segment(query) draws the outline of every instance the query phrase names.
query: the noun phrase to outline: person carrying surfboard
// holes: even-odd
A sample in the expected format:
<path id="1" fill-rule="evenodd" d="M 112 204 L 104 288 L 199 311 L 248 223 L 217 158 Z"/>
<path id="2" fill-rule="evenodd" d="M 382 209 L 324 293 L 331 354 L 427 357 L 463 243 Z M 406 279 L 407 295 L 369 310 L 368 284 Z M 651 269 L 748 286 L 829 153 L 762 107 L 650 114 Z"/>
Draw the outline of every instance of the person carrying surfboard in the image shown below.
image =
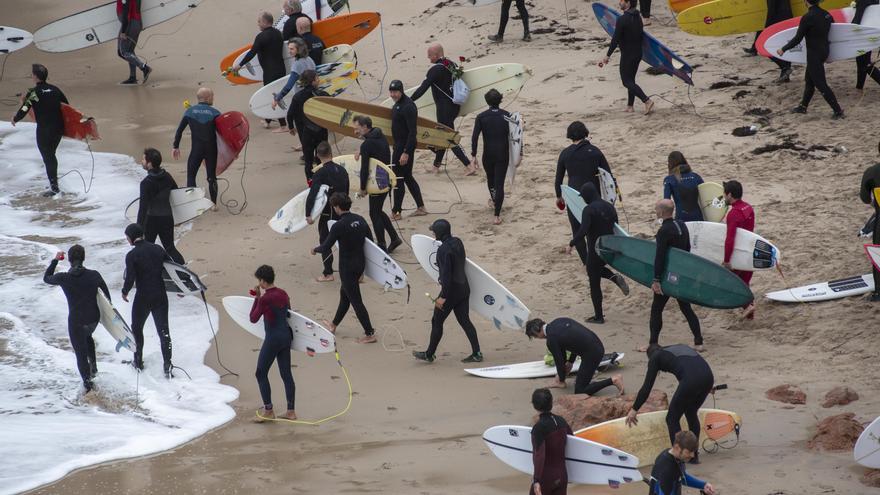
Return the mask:
<path id="1" fill-rule="evenodd" d="M 548 388 L 540 388 L 533 392 L 531 401 L 534 408 L 539 414 L 538 420 L 532 428 L 531 435 L 533 462 L 533 481 L 530 491 L 530 495 L 566 495 L 568 482 L 565 453 L 568 435 L 573 435 L 572 429 L 563 417 L 552 414 L 553 396 Z"/>
<path id="2" fill-rule="evenodd" d="M 699 450 L 698 437 L 690 431 L 680 431 L 675 436 L 672 447 L 660 453 L 657 457 L 651 472 L 650 484 L 650 495 L 680 495 L 682 486 L 698 489 L 707 495 L 715 495 L 717 492 L 712 484 L 691 476 L 685 469 L 685 463 L 689 462 L 696 457 Z"/>
<path id="3" fill-rule="evenodd" d="M 472 348 L 472 354 L 462 360 L 463 363 L 482 362 L 483 358 L 476 330 L 469 317 L 470 303 L 470 288 L 465 271 L 465 266 L 467 261 L 465 248 L 461 239 L 452 236 L 450 223 L 444 219 L 438 219 L 428 228 L 441 243 L 436 253 L 436 262 L 439 273 L 438 282 L 441 287 L 440 293 L 434 301 L 434 306 L 429 344 L 425 351 L 413 351 L 413 356 L 418 360 L 432 362 L 436 359 L 436 350 L 443 336 L 443 325 L 448 316 L 454 312 L 457 320 L 465 333 Z"/>
<path id="4" fill-rule="evenodd" d="M 159 238 L 165 250 L 175 263 L 186 265 L 185 259 L 174 244 L 174 221 L 170 201 L 170 195 L 171 191 L 178 188 L 176 181 L 165 169 L 161 168 L 162 158 L 161 153 L 153 148 L 145 148 L 143 154 L 141 164 L 147 175 L 140 183 L 139 205 L 137 217 L 137 223 L 143 228 L 145 240 L 152 243 Z"/>
<path id="5" fill-rule="evenodd" d="M 175 160 L 180 158 L 180 143 L 185 129 L 189 126 L 191 133 L 191 148 L 187 163 L 187 187 L 196 187 L 196 179 L 201 163 L 205 163 L 210 198 L 214 205 L 213 210 L 217 211 L 217 200 L 218 190 L 216 172 L 218 154 L 216 125 L 215 120 L 222 114 L 213 106 L 214 94 L 210 88 L 202 87 L 197 92 L 197 104 L 186 109 L 176 131 L 173 144 L 172 155 Z"/>
<path id="6" fill-rule="evenodd" d="M 116 9 L 117 17 L 121 24 L 118 39 L 118 45 L 117 52 L 118 56 L 128 62 L 130 70 L 130 77 L 122 82 L 123 86 L 137 84 L 136 69 L 140 68 L 143 75 L 143 83 L 146 83 L 152 71 L 150 67 L 135 54 L 135 50 L 142 27 L 141 8 L 141 0 L 116 0 Z"/>
<path id="7" fill-rule="evenodd" d="M 490 108 L 477 115 L 474 122 L 471 154 L 474 171 L 482 164 L 486 174 L 486 181 L 490 196 L 489 204 L 494 210 L 494 224 L 499 226 L 502 222 L 500 215 L 505 195 L 504 187 L 510 160 L 510 124 L 508 120 L 512 114 L 499 108 L 503 98 L 500 92 L 493 88 L 486 93 L 484 98 Z M 477 152 L 480 135 L 484 139 L 482 161 L 477 159 Z"/>
<path id="8" fill-rule="evenodd" d="M 636 0 L 619 0 L 619 6 L 623 13 L 617 21 L 610 45 L 604 58 L 600 61 L 599 66 L 603 67 L 609 63 L 610 57 L 619 46 L 621 53 L 621 57 L 619 69 L 621 81 L 628 94 L 626 112 L 633 112 L 634 101 L 637 96 L 645 105 L 645 115 L 653 112 L 654 103 L 644 92 L 640 86 L 636 83 L 635 79 L 642 56 L 642 47 L 644 36 L 643 21 L 636 7 Z"/>
<path id="9" fill-rule="evenodd" d="M 698 186 L 704 182 L 701 176 L 693 171 L 681 151 L 672 151 L 668 157 L 668 168 L 669 174 L 664 178 L 663 185 L 664 190 L 663 195 L 664 199 L 672 199 L 675 207 L 675 219 L 685 222 L 694 221 L 703 221 L 703 215 L 700 206 Z"/>
<path id="10" fill-rule="evenodd" d="M 724 261 L 722 265 L 741 278 L 746 285 L 750 285 L 753 272 L 732 269 L 730 262 L 734 249 L 737 232 L 739 228 L 753 233 L 755 224 L 755 213 L 751 205 L 742 200 L 743 190 L 741 183 L 732 180 L 723 183 L 725 203 L 730 207 L 725 219 L 727 228 L 724 246 Z M 755 314 L 755 304 L 752 300 L 744 308 L 744 317 L 751 320 Z"/>
<path id="11" fill-rule="evenodd" d="M 497 34 L 488 36 L 489 41 L 498 42 L 503 41 L 504 34 L 509 18 L 509 12 L 514 0 L 502 0 L 500 16 L 500 22 Z M 529 14 L 526 5 L 525 0 L 515 0 L 517 9 L 523 25 L 523 35 L 522 40 L 528 42 L 532 40 L 529 28 Z"/>
<path id="12" fill-rule="evenodd" d="M 232 72 L 236 73 L 256 56 L 263 72 L 263 85 L 265 86 L 286 75 L 286 67 L 283 56 L 284 42 L 283 37 L 280 31 L 273 27 L 274 18 L 269 12 L 262 12 L 256 21 L 260 32 L 255 38 L 251 48 L 238 64 L 232 67 Z M 281 133 L 287 125 L 285 119 L 278 119 Z M 265 119 L 263 127 L 268 129 L 271 124 L 271 119 Z"/>
<path id="13" fill-rule="evenodd" d="M 339 192 L 347 194 L 349 190 L 349 177 L 346 169 L 332 161 L 332 149 L 328 142 L 322 141 L 317 146 L 317 156 L 322 166 L 312 177 L 310 190 L 306 200 L 305 212 L 311 212 L 316 198 L 322 185 L 329 186 L 326 194 L 330 196 L 334 193 Z M 321 213 L 318 220 L 319 242 L 323 243 L 329 234 L 328 221 L 340 219 L 328 202 Z M 333 256 L 332 252 L 323 258 L 323 271 L 322 276 L 317 278 L 317 282 L 326 282 L 333 281 Z M 311 225 L 316 220 L 307 215 L 306 222 Z"/>
<path id="14" fill-rule="evenodd" d="M 294 94 L 287 112 L 287 121 L 291 134 L 299 134 L 300 141 L 302 148 L 306 181 L 313 181 L 313 167 L 319 163 L 316 150 L 319 143 L 326 142 L 329 136 L 328 130 L 315 123 L 305 115 L 304 106 L 307 101 L 316 96 L 329 96 L 329 94 L 319 88 L 320 80 L 315 69 L 306 69 L 298 78 L 302 89 Z M 298 46 L 297 50 L 305 46 L 305 42 L 299 39 L 292 42 Z M 347 188 L 343 192 L 348 193 Z"/>
<path id="15" fill-rule="evenodd" d="M 298 29 L 297 22 L 301 19 L 306 19 L 311 27 L 312 19 L 306 14 L 302 12 L 302 3 L 298 0 L 282 0 L 282 15 L 287 17 L 281 29 L 283 41 L 288 41 L 293 38 L 298 37 L 302 37 Z M 320 4 L 315 12 L 320 13 Z M 317 0 L 319 4 L 321 0 Z"/>
<path id="16" fill-rule="evenodd" d="M 417 140 L 417 131 L 418 109 L 413 100 L 404 93 L 404 87 L 401 80 L 392 80 L 389 86 L 389 94 L 394 103 L 391 114 L 391 124 L 393 144 L 392 169 L 398 178 L 394 193 L 392 215 L 395 220 L 400 220 L 403 202 L 407 187 L 412 195 L 417 207 L 411 216 L 423 216 L 429 214 L 425 209 L 420 187 L 413 175 L 414 156 Z"/>
<path id="17" fill-rule="evenodd" d="M 384 205 L 391 191 L 377 194 L 367 194 L 367 184 L 370 173 L 370 160 L 375 159 L 387 165 L 391 163 L 391 149 L 385 136 L 381 129 L 373 127 L 372 119 L 368 116 L 362 115 L 355 115 L 352 120 L 355 134 L 363 140 L 358 151 L 355 155 L 355 160 L 361 160 L 359 191 L 361 197 L 368 195 L 369 207 L 369 213 L 378 246 L 390 254 L 403 243 L 391 220 L 384 210 Z M 390 241 L 386 249 L 385 235 L 387 231 Z"/>
<path id="18" fill-rule="evenodd" d="M 876 244 L 880 244 L 880 201 L 878 201 L 878 188 L 880 188 L 880 162 L 867 168 L 863 174 L 860 187 L 860 198 L 863 203 L 871 205 L 874 207 L 872 243 Z M 873 302 L 880 302 L 880 270 L 877 266 L 873 266 L 872 270 L 874 283 L 874 291 L 868 299 Z M 878 151 L 880 151 L 880 143 L 878 143 Z"/>
<path id="19" fill-rule="evenodd" d="M 766 0 L 767 14 L 765 24 L 765 28 L 769 27 L 774 24 L 793 18 L 790 0 Z M 791 62 L 786 61 L 775 57 L 770 57 L 770 60 L 780 68 L 781 72 L 779 77 L 774 81 L 778 84 L 789 82 L 793 71 Z M 756 56 L 758 52 L 755 44 L 763 31 L 758 31 L 751 46 L 742 50 L 751 56 Z"/>
<path id="20" fill-rule="evenodd" d="M 67 257 L 71 267 L 66 273 L 55 273 L 58 262 L 64 259 L 64 252 L 59 251 L 50 263 L 44 274 L 43 280 L 46 284 L 61 286 L 68 304 L 68 329 L 70 341 L 75 355 L 77 366 L 86 394 L 93 390 L 93 381 L 98 372 L 94 341 L 92 335 L 100 319 L 100 311 L 97 304 L 97 291 L 101 290 L 110 302 L 111 297 L 106 284 L 99 272 L 84 268 L 85 250 L 81 245 L 75 244 L 68 249 Z"/>

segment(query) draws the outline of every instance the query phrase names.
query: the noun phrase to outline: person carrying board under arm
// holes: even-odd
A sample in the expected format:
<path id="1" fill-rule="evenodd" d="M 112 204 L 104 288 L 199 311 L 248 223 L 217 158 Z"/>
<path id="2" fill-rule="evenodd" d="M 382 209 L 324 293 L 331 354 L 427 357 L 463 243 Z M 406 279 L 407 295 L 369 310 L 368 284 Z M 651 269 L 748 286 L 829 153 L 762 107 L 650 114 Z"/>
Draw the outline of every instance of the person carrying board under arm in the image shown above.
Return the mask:
<path id="1" fill-rule="evenodd" d="M 161 168 L 162 157 L 159 151 L 153 148 L 145 148 L 141 164 L 147 175 L 140 183 L 139 207 L 137 217 L 137 223 L 143 228 L 145 241 L 155 242 L 156 238 L 160 239 L 165 250 L 176 263 L 184 265 L 185 260 L 174 244 L 174 221 L 172 208 L 170 202 L 170 192 L 178 187 L 176 181 L 165 169 Z"/>
<path id="2" fill-rule="evenodd" d="M 695 488 L 708 495 L 713 495 L 717 493 L 712 484 L 696 478 L 688 474 L 685 468 L 685 463 L 689 462 L 696 457 L 699 449 L 698 437 L 691 431 L 681 431 L 676 434 L 671 448 L 660 453 L 656 459 L 651 472 L 650 485 L 650 495 L 679 495 L 683 486 Z"/>
<path id="3" fill-rule="evenodd" d="M 255 37 L 252 47 L 242 59 L 240 63 L 232 67 L 232 71 L 236 73 L 256 55 L 263 72 L 263 85 L 265 86 L 285 76 L 286 68 L 283 55 L 283 37 L 281 32 L 273 27 L 274 17 L 269 12 L 262 12 L 258 18 L 257 22 L 260 33 Z M 285 119 L 279 119 L 280 128 L 277 132 L 284 132 L 283 128 L 287 125 Z M 268 129 L 271 123 L 271 119 L 265 119 L 264 128 Z"/>
<path id="4" fill-rule="evenodd" d="M 566 495 L 568 482 L 565 452 L 568 435 L 574 435 L 565 419 L 552 413 L 553 397 L 550 391 L 546 388 L 535 389 L 532 395 L 532 405 L 539 414 L 538 420 L 532 428 L 531 435 L 533 458 L 533 480 L 530 490 L 530 495 Z"/>
<path id="5" fill-rule="evenodd" d="M 743 190 L 742 186 L 738 181 L 732 180 L 723 183 L 725 203 L 730 207 L 725 219 L 727 227 L 724 248 L 724 259 L 723 266 L 729 269 L 749 286 L 753 273 L 752 271 L 732 270 L 730 260 L 733 253 L 738 228 L 748 231 L 753 233 L 755 224 L 755 214 L 751 205 L 742 200 Z M 753 319 L 755 314 L 755 305 L 753 300 L 744 306 L 744 318 Z"/>
<path id="6" fill-rule="evenodd" d="M 880 244 L 880 204 L 878 204 L 878 198 L 877 191 L 880 186 L 880 162 L 866 169 L 862 177 L 860 189 L 860 198 L 862 202 L 873 206 L 875 214 L 874 218 L 872 242 L 875 244 Z M 875 289 L 869 297 L 870 302 L 880 302 L 880 270 L 874 265 L 872 270 Z M 878 143 L 878 151 L 880 151 L 880 143 Z"/>
<path id="7" fill-rule="evenodd" d="M 359 197 L 369 195 L 369 213 L 378 246 L 389 254 L 393 253 L 403 242 L 396 231 L 390 218 L 384 210 L 384 205 L 390 193 L 390 179 L 388 184 L 389 190 L 383 193 L 367 194 L 367 184 L 370 174 L 370 160 L 375 159 L 389 166 L 391 162 L 391 149 L 385 136 L 380 128 L 374 128 L 371 117 L 363 115 L 355 115 L 352 120 L 355 134 L 363 140 L 358 151 L 355 155 L 355 160 L 361 160 L 360 172 Z M 386 231 L 390 238 L 390 244 L 386 245 Z"/>
<path id="8" fill-rule="evenodd" d="M 117 17 L 121 24 L 118 37 L 117 55 L 128 62 L 130 70 L 130 77 L 119 84 L 132 85 L 139 83 L 136 77 L 136 69 L 141 68 L 143 75 L 143 83 L 146 83 L 152 71 L 150 67 L 135 54 L 135 50 L 142 27 L 141 8 L 141 0 L 116 0 L 116 7 Z"/>
<path id="9" fill-rule="evenodd" d="M 626 112 L 632 112 L 635 98 L 639 98 L 645 105 L 645 115 L 653 112 L 654 103 L 644 92 L 640 86 L 636 83 L 635 79 L 642 56 L 642 46 L 644 34 L 643 23 L 638 11 L 635 6 L 637 0 L 620 0 L 619 5 L 624 12 L 617 21 L 611 43 L 604 58 L 599 63 L 600 67 L 607 65 L 612 54 L 619 46 L 621 53 L 621 57 L 619 69 L 622 84 L 628 92 Z"/>
<path id="10" fill-rule="evenodd" d="M 317 155 L 322 167 L 313 175 L 309 193 L 306 200 L 305 210 L 309 216 L 322 185 L 329 186 L 327 192 L 328 197 L 338 192 L 347 194 L 349 190 L 349 177 L 346 169 L 332 161 L 332 149 L 327 141 L 322 141 L 317 146 Z M 328 200 L 318 220 L 319 242 L 324 242 L 329 234 L 328 221 L 333 220 L 339 220 L 340 217 L 336 215 L 334 210 L 330 205 Z M 323 275 L 315 280 L 319 282 L 326 282 L 333 281 L 333 257 L 331 253 L 323 258 Z M 307 215 L 306 220 L 309 225 L 313 224 L 315 220 Z"/>
<path id="11" fill-rule="evenodd" d="M 328 140 L 329 134 L 327 130 L 314 122 L 305 115 L 304 106 L 308 100 L 316 96 L 330 96 L 318 87 L 319 79 L 315 70 L 309 69 L 304 71 L 299 78 L 303 88 L 293 95 L 287 114 L 287 121 L 292 135 L 298 133 L 302 147 L 305 176 L 307 183 L 313 179 L 313 167 L 319 162 L 316 152 L 318 144 Z M 305 44 L 297 38 L 296 43 L 300 45 Z"/>
<path id="12" fill-rule="evenodd" d="M 767 14 L 765 24 L 765 28 L 793 17 L 790 0 L 766 0 Z M 774 81 L 778 84 L 789 82 L 793 71 L 791 62 L 786 61 L 770 56 L 770 60 L 776 64 L 781 70 L 780 76 Z M 758 52 L 755 44 L 762 31 L 757 31 L 751 47 L 742 49 L 750 56 L 756 56 Z"/>

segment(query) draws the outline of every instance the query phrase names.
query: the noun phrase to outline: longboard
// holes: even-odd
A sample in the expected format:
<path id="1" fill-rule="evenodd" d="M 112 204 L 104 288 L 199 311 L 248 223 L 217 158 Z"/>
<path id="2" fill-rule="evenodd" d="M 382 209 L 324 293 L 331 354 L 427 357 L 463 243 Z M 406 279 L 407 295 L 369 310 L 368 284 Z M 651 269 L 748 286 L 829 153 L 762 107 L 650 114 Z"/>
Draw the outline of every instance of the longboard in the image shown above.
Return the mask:
<path id="1" fill-rule="evenodd" d="M 677 18 L 678 25 L 684 31 L 691 34 L 702 36 L 723 36 L 761 31 L 766 23 L 767 11 L 767 5 L 766 0 L 713 0 L 682 11 Z M 824 0 L 820 6 L 825 10 L 841 8 L 850 5 L 850 0 Z M 790 0 L 793 16 L 802 16 L 807 10 L 804 0 Z"/>
<path id="2" fill-rule="evenodd" d="M 793 17 L 793 18 L 778 22 L 762 30 L 755 42 L 755 47 L 760 55 L 767 57 L 777 57 L 775 51 L 772 53 L 767 50 L 764 45 L 770 37 L 782 31 L 792 28 L 797 28 L 800 22 L 801 17 Z M 846 17 L 844 11 L 848 9 L 834 9 L 829 11 L 835 23 L 842 23 L 851 22 Z"/>
<path id="3" fill-rule="evenodd" d="M 293 97 L 299 89 L 299 82 L 279 101 L 273 110 L 272 105 L 276 93 L 280 93 L 289 80 L 289 74 L 257 90 L 252 96 L 249 102 L 249 108 L 254 115 L 266 119 L 276 119 L 285 118 Z M 336 62 L 317 66 L 316 71 L 319 77 L 319 84 L 318 89 L 326 92 L 332 97 L 341 93 L 357 80 L 359 73 L 351 62 Z"/>
<path id="4" fill-rule="evenodd" d="M 831 25 L 828 38 L 830 49 L 826 63 L 854 58 L 869 53 L 880 45 L 880 29 L 869 27 L 862 25 L 846 23 L 835 23 Z M 781 31 L 769 37 L 764 43 L 763 49 L 767 52 L 774 54 L 794 37 L 798 28 L 792 27 Z M 807 52 L 805 40 L 801 42 L 781 55 L 774 55 L 778 58 L 796 64 L 807 64 Z"/>
<path id="5" fill-rule="evenodd" d="M 194 219 L 209 210 L 213 205 L 210 199 L 206 198 L 204 189 L 197 187 L 187 187 L 172 190 L 169 198 L 175 225 L 180 225 Z M 136 223 L 139 205 L 139 198 L 135 198 L 127 207 L 125 211 L 126 218 L 132 223 Z"/>
<path id="6" fill-rule="evenodd" d="M 253 84 L 263 81 L 263 71 L 258 58 L 256 57 L 242 66 L 238 73 L 226 72 L 226 79 L 234 84 Z M 356 65 L 356 55 L 351 45 L 338 45 L 324 49 L 322 53 L 321 65 L 333 63 L 339 63 L 350 62 Z M 294 58 L 290 54 L 288 49 L 283 50 L 286 73 L 290 72 Z M 239 54 L 231 63 L 232 66 L 239 65 L 249 49 L 249 48 Z"/>

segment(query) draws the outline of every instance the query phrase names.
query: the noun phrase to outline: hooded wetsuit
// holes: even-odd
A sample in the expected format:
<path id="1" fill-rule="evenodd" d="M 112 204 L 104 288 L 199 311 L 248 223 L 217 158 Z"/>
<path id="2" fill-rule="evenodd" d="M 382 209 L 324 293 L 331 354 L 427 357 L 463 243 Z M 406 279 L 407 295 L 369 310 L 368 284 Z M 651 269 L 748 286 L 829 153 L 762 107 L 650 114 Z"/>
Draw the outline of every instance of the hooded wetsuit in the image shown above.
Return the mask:
<path id="1" fill-rule="evenodd" d="M 451 128 L 455 128 L 455 119 L 459 116 L 460 106 L 452 101 L 453 89 L 453 80 L 452 70 L 457 67 L 455 63 L 444 56 L 433 64 L 428 71 L 424 80 L 411 96 L 412 101 L 419 100 L 430 88 L 435 105 L 437 122 Z M 470 161 L 460 146 L 456 144 L 451 150 L 463 165 L 470 166 Z M 434 167 L 441 167 L 446 150 L 439 149 L 435 151 Z"/>
<path id="2" fill-rule="evenodd" d="M 394 105 L 391 112 L 393 147 L 392 168 L 398 178 L 394 193 L 392 213 L 401 213 L 404 198 L 408 187 L 418 208 L 424 207 L 420 187 L 413 175 L 414 161 L 415 157 L 414 153 L 417 142 L 417 128 L 418 112 L 417 107 L 411 98 L 403 94 L 400 99 Z M 403 153 L 408 154 L 409 159 L 406 165 L 400 165 L 400 158 Z"/>
<path id="3" fill-rule="evenodd" d="M 731 205 L 725 219 L 727 228 L 724 249 L 724 262 L 729 263 L 734 250 L 735 241 L 738 228 L 751 232 L 754 232 L 755 220 L 755 214 L 751 205 L 740 199 Z M 749 286 L 753 274 L 752 271 L 731 270 Z M 753 303 L 746 303 L 746 307 Z"/>
<path id="4" fill-rule="evenodd" d="M 202 162 L 206 163 L 206 171 L 211 201 L 216 204 L 218 189 L 216 176 L 217 158 L 217 137 L 215 119 L 221 115 L 219 111 L 207 103 L 200 102 L 186 109 L 175 134 L 173 148 L 178 150 L 184 129 L 189 126 L 191 133 L 191 148 L 187 163 L 187 187 L 196 187 L 197 174 Z"/>
<path id="5" fill-rule="evenodd" d="M 567 147 L 560 153 L 557 164 L 554 186 L 557 199 L 562 198 L 561 185 L 567 173 L 568 177 L 568 185 L 578 191 L 587 182 L 591 182 L 598 191 L 600 186 L 598 169 L 603 169 L 611 173 L 610 167 L 603 153 L 596 147 L 591 144 L 588 140 L 584 139 Z M 581 238 L 574 244 L 583 264 L 587 264 L 587 252 L 586 245 Z M 579 220 L 568 210 L 568 216 L 572 234 L 576 233 L 579 227 Z"/>
<path id="6" fill-rule="evenodd" d="M 509 153 L 510 147 L 510 126 L 508 120 L 510 113 L 497 107 L 493 107 L 479 114 L 475 119 L 472 137 L 472 155 L 476 157 L 480 135 L 484 141 L 482 159 L 482 164 L 486 174 L 488 191 L 494 204 L 494 215 L 499 217 L 502 207 L 505 193 L 504 186 L 510 159 Z"/>
<path id="7" fill-rule="evenodd" d="M 807 61 L 805 75 L 805 87 L 800 106 L 807 108 L 812 98 L 815 90 L 817 88 L 836 115 L 843 112 L 837 101 L 836 97 L 826 81 L 825 69 L 824 64 L 830 53 L 829 33 L 833 19 L 831 15 L 817 5 L 811 5 L 805 15 L 801 19 L 796 34 L 787 44 L 782 47 L 782 51 L 787 51 L 796 46 L 805 39 Z"/>
<path id="8" fill-rule="evenodd" d="M 606 264 L 595 250 L 596 243 L 601 236 L 614 234 L 614 226 L 619 222 L 616 210 L 612 204 L 602 199 L 592 182 L 587 182 L 580 188 L 581 195 L 587 204 L 583 211 L 579 227 L 569 244 L 572 248 L 579 242 L 583 243 L 585 237 L 588 253 L 586 267 L 589 282 L 591 299 L 594 309 L 594 313 L 597 318 L 604 318 L 603 305 L 603 296 L 601 288 L 601 279 L 605 278 L 613 281 L 617 275 L 607 268 Z"/>
<path id="9" fill-rule="evenodd" d="M 157 235 L 165 250 L 176 263 L 183 265 L 185 260 L 174 244 L 174 220 L 170 200 L 170 192 L 178 187 L 173 177 L 164 169 L 159 168 L 147 171 L 147 175 L 140 183 L 140 197 L 137 222 L 144 230 L 144 239 L 149 242 L 155 242 Z"/>
<path id="10" fill-rule="evenodd" d="M 573 319 L 567 318 L 557 318 L 546 325 L 544 329 L 547 348 L 553 356 L 559 381 L 565 381 L 566 375 L 565 366 L 566 362 L 574 364 L 576 358 L 581 357 L 581 363 L 576 378 L 574 393 L 592 395 L 613 384 L 612 379 L 605 379 L 590 383 L 592 378 L 598 368 L 605 354 L 604 346 L 596 334 Z"/>
<path id="11" fill-rule="evenodd" d="M 311 214 L 318 193 L 322 185 L 329 186 L 326 194 L 328 198 L 334 193 L 338 192 L 348 194 L 349 190 L 349 178 L 347 170 L 333 161 L 329 161 L 323 164 L 320 169 L 312 175 L 312 181 L 309 193 L 307 197 L 305 210 L 307 214 Z M 328 224 L 329 220 L 339 220 L 328 200 L 318 220 L 319 242 L 323 243 L 329 233 Z M 329 254 L 323 257 L 323 275 L 328 276 L 333 274 L 333 255 Z"/>
<path id="12" fill-rule="evenodd" d="M 634 81 L 642 58 L 643 30 L 643 23 L 638 10 L 633 8 L 626 11 L 618 18 L 610 46 L 605 56 L 610 57 L 619 46 L 621 53 L 619 69 L 622 84 L 628 90 L 627 106 L 632 107 L 637 96 L 642 102 L 647 102 L 648 98 L 640 86 Z"/>
<path id="13" fill-rule="evenodd" d="M 702 211 L 700 207 L 698 186 L 704 182 L 701 176 L 691 170 L 689 164 L 682 164 L 680 167 L 680 179 L 674 175 L 671 174 L 665 177 L 663 183 L 664 192 L 663 193 L 664 199 L 672 199 L 675 205 L 675 219 L 685 222 L 694 221 L 703 221 Z"/>
<path id="14" fill-rule="evenodd" d="M 872 241 L 875 244 L 880 244 L 880 208 L 874 195 L 874 190 L 880 186 L 880 164 L 875 164 L 865 170 L 861 181 L 860 192 L 860 198 L 862 202 L 873 206 L 875 211 L 873 228 Z M 880 270 L 873 266 L 873 276 L 875 287 L 874 294 L 880 294 Z"/>
<path id="15" fill-rule="evenodd" d="M 172 346 L 168 321 L 168 302 L 163 275 L 165 261 L 172 261 L 163 248 L 139 238 L 126 256 L 126 267 L 122 295 L 126 297 L 133 287 L 137 288 L 132 307 L 132 331 L 135 337 L 136 348 L 134 363 L 136 367 L 143 369 L 143 350 L 144 342 L 143 329 L 147 316 L 151 314 L 160 340 L 160 347 L 166 373 L 171 370 Z"/>
<path id="16" fill-rule="evenodd" d="M 654 281 L 662 283 L 665 278 L 669 249 L 676 248 L 686 251 L 690 251 L 690 240 L 688 230 L 684 222 L 671 219 L 664 219 L 656 237 L 656 250 L 654 262 Z M 650 343 L 658 343 L 662 325 L 662 312 L 669 299 L 667 295 L 654 293 L 650 316 Z M 687 321 L 694 338 L 694 345 L 702 345 L 703 341 L 701 332 L 699 319 L 688 302 L 677 300 L 680 309 Z"/>
<path id="17" fill-rule="evenodd" d="M 274 287 L 268 289 L 259 297 L 255 298 L 249 315 L 251 323 L 256 323 L 263 317 L 265 337 L 258 356 L 255 374 L 264 406 L 267 411 L 273 409 L 270 383 L 268 377 L 268 373 L 272 363 L 277 361 L 278 369 L 284 385 L 288 410 L 295 410 L 295 385 L 291 370 L 291 346 L 293 334 L 287 320 L 288 312 L 290 308 L 290 300 L 288 294 L 280 288 Z"/>
<path id="18" fill-rule="evenodd" d="M 67 98 L 59 88 L 45 82 L 38 82 L 35 87 L 28 91 L 26 101 L 18 111 L 13 118 L 13 122 L 19 122 L 33 109 L 36 125 L 36 143 L 44 163 L 51 190 L 55 192 L 59 191 L 57 174 L 58 162 L 56 155 L 56 151 L 64 132 L 64 121 L 61 108 L 62 103 L 68 103 Z"/>
<path id="19" fill-rule="evenodd" d="M 687 486 L 701 491 L 707 483 L 688 474 L 685 468 L 685 463 L 676 458 L 666 449 L 657 456 L 651 472 L 650 489 L 649 495 L 681 495 L 681 490 L 682 486 Z"/>
<path id="20" fill-rule="evenodd" d="M 391 163 L 391 150 L 382 129 L 373 127 L 365 134 L 359 150 L 361 156 L 360 191 L 365 191 L 369 175 L 370 159 L 375 159 L 387 165 Z M 370 194 L 368 199 L 369 203 L 369 213 L 377 243 L 383 250 L 387 249 L 385 235 L 387 231 L 391 242 L 396 244 L 400 238 L 393 225 L 392 221 L 384 210 L 384 204 L 390 193 L 390 190 L 380 194 Z"/>
<path id="21" fill-rule="evenodd" d="M 565 451 L 568 435 L 574 435 L 565 419 L 550 412 L 542 412 L 531 432 L 533 459 L 533 484 L 530 490 L 530 494 L 534 494 L 534 483 L 539 483 L 542 495 L 566 495 L 568 480 L 567 475 Z"/>

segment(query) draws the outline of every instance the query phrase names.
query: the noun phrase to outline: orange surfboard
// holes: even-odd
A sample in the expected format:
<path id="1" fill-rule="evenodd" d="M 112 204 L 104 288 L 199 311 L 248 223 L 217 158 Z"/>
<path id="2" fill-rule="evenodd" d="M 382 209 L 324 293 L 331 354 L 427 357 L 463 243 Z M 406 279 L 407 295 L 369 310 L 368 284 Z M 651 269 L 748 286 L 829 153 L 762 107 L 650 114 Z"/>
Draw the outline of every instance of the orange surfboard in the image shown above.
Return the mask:
<path id="1" fill-rule="evenodd" d="M 64 124 L 63 136 L 66 137 L 79 140 L 95 140 L 100 139 L 95 119 L 91 117 L 84 117 L 83 114 L 68 104 L 62 103 L 61 107 Z M 32 108 L 28 113 L 30 119 L 35 120 Z"/>

